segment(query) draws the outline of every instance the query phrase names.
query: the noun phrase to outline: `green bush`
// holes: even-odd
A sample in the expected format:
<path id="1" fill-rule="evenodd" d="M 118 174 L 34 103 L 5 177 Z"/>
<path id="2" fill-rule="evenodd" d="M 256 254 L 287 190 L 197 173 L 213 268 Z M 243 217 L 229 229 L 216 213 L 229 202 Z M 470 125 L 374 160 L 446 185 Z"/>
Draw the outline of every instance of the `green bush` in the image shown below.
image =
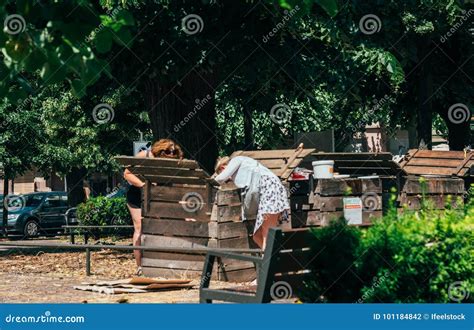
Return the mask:
<path id="1" fill-rule="evenodd" d="M 78 205 L 77 210 L 77 216 L 80 225 L 89 226 L 122 225 L 129 225 L 132 223 L 129 211 L 127 207 L 125 198 L 109 198 L 101 196 L 91 198 L 84 203 Z M 129 232 L 130 230 L 125 231 L 123 230 L 109 230 L 99 229 L 90 231 L 96 236 L 100 234 L 109 233 L 115 234 Z"/>
<path id="2" fill-rule="evenodd" d="M 435 302 L 440 303 L 473 301 L 474 277 L 473 263 L 474 259 L 473 239 L 474 209 L 470 203 L 465 208 L 441 210 L 431 210 L 427 203 L 422 210 L 415 211 L 405 210 L 400 214 L 394 209 L 367 230 L 349 229 L 340 222 L 334 222 L 328 227 L 315 230 L 317 255 L 311 263 L 311 268 L 314 274 L 302 293 L 302 300 L 306 302 Z"/>

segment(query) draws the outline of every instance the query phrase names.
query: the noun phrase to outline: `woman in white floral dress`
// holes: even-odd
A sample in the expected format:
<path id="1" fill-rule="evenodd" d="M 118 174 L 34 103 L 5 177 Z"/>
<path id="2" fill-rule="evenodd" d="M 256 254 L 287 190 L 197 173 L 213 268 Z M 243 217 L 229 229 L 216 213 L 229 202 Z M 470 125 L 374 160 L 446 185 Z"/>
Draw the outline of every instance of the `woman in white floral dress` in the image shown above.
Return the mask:
<path id="1" fill-rule="evenodd" d="M 253 236 L 253 239 L 260 248 L 265 249 L 268 232 L 270 228 L 275 227 L 283 220 L 287 220 L 290 207 L 288 201 L 287 192 L 280 180 L 274 173 L 254 159 L 246 156 L 238 156 L 231 159 L 228 157 L 224 157 L 218 160 L 215 169 L 216 173 L 215 180 L 221 184 L 231 179 L 237 187 L 244 189 L 248 188 L 252 183 L 252 178 L 258 171 L 258 208 Z"/>

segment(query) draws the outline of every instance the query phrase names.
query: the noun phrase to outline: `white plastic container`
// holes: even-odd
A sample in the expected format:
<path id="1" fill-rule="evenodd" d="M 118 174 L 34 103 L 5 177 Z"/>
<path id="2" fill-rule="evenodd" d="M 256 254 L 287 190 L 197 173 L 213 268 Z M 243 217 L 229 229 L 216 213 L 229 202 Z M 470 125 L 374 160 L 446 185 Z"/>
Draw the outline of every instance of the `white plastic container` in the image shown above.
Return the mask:
<path id="1" fill-rule="evenodd" d="M 314 175 L 313 175 L 315 179 L 327 179 L 332 178 L 334 177 L 333 173 L 334 165 L 334 161 L 330 160 L 326 160 L 322 161 L 313 161 L 312 164 L 314 172 Z"/>

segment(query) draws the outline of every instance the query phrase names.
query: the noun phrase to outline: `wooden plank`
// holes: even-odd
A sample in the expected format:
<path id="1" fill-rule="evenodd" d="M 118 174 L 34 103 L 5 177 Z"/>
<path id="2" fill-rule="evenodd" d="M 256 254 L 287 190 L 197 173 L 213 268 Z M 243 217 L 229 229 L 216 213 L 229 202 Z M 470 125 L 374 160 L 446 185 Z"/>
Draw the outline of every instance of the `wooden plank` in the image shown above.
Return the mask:
<path id="1" fill-rule="evenodd" d="M 167 268 L 177 270 L 179 269 L 184 270 L 193 270 L 198 271 L 203 269 L 204 263 L 204 256 L 202 261 L 175 260 L 152 259 L 150 258 L 142 258 L 142 266 L 146 267 L 150 267 Z"/>
<path id="2" fill-rule="evenodd" d="M 198 261 L 202 261 L 205 259 L 205 255 L 195 254 L 178 253 L 160 252 L 147 251 L 143 251 L 143 255 L 142 253 L 143 258 L 153 259 L 172 260 L 177 260 Z"/>
<path id="3" fill-rule="evenodd" d="M 289 169 L 290 165 L 295 166 L 301 161 L 296 160 L 300 155 L 304 149 L 302 148 L 304 147 L 303 143 L 300 143 L 300 144 L 293 153 L 288 159 L 286 164 L 280 169 L 280 173 L 277 175 L 283 179 L 287 179 L 288 177 L 289 176 L 284 176 L 288 169 Z"/>
<path id="4" fill-rule="evenodd" d="M 237 282 L 248 282 L 252 281 L 257 277 L 255 268 L 249 268 L 247 269 L 241 269 L 229 271 L 227 270 L 223 270 L 218 272 L 218 280 L 222 281 Z"/>
<path id="5" fill-rule="evenodd" d="M 428 158 L 449 159 L 460 159 L 458 160 L 464 159 L 464 152 L 462 151 L 441 151 L 425 150 L 421 150 L 411 149 L 410 152 L 416 152 L 413 157 L 420 158 Z"/>
<path id="6" fill-rule="evenodd" d="M 456 168 L 460 163 L 460 161 L 456 159 L 443 159 L 441 160 L 437 158 L 411 158 L 408 165 L 413 166 L 418 166 L 439 167 L 445 167 Z"/>
<path id="7" fill-rule="evenodd" d="M 187 194 L 197 194 L 201 196 L 204 201 L 206 201 L 209 192 L 205 185 L 194 186 L 167 186 L 151 185 L 150 190 L 150 200 L 157 201 L 179 202 L 186 198 Z"/>
<path id="8" fill-rule="evenodd" d="M 241 203 L 241 198 L 240 189 L 236 189 L 238 190 L 219 190 L 217 193 L 216 201 L 217 199 L 217 205 L 221 206 L 232 205 L 240 205 Z"/>
<path id="9" fill-rule="evenodd" d="M 118 156 L 113 158 L 118 161 L 122 165 L 128 166 L 126 165 L 134 166 L 138 165 L 143 166 L 162 167 L 185 168 L 191 169 L 195 169 L 199 168 L 198 163 L 194 160 L 185 159 L 179 160 L 174 159 L 158 158 L 135 157 L 127 156 Z"/>
<path id="10" fill-rule="evenodd" d="M 278 150 L 264 150 L 242 151 L 238 151 L 232 154 L 231 157 L 240 156 L 245 156 L 253 158 L 258 160 L 263 159 L 267 159 L 290 158 L 294 154 L 295 150 L 293 149 L 282 149 Z M 309 149 L 303 149 L 299 155 L 299 158 L 303 158 L 315 151 L 315 149 L 307 148 Z"/>
<path id="11" fill-rule="evenodd" d="M 227 222 L 223 223 L 217 222 L 209 222 L 209 233 L 210 237 L 218 239 L 225 239 L 242 237 L 246 237 L 253 233 L 253 226 L 255 221 L 246 221 L 242 222 Z"/>
<path id="12" fill-rule="evenodd" d="M 453 175 L 453 168 L 434 167 L 416 166 L 406 165 L 404 168 L 407 174 L 420 175 L 442 175 L 449 176 Z"/>
<path id="13" fill-rule="evenodd" d="M 207 207 L 205 201 L 199 198 L 195 199 L 191 199 L 186 200 L 190 203 L 188 204 L 184 201 L 180 203 L 176 203 L 160 202 L 151 201 L 149 207 L 149 212 L 143 216 L 146 217 L 161 218 L 172 219 L 193 219 L 197 221 L 210 221 L 210 214 L 206 213 Z M 197 202 L 197 204 L 193 203 Z M 202 204 L 198 204 L 202 202 Z"/>
<path id="14" fill-rule="evenodd" d="M 217 209 L 218 215 L 218 222 L 239 221 L 241 221 L 242 209 L 240 205 L 236 205 L 232 206 L 218 206 L 218 211 Z"/>
<path id="15" fill-rule="evenodd" d="M 219 240 L 215 239 L 210 239 L 208 244 L 209 248 L 258 248 L 255 243 L 251 237 L 242 237 L 238 238 L 223 239 Z"/>
<path id="16" fill-rule="evenodd" d="M 198 185 L 202 185 L 206 183 L 206 180 L 203 178 L 193 177 L 189 177 L 167 176 L 145 175 L 141 175 L 152 182 L 160 184 L 181 184 Z"/>
<path id="17" fill-rule="evenodd" d="M 340 218 L 344 217 L 343 211 L 329 212 L 307 211 L 306 226 L 324 226 L 329 225 L 330 221 Z M 382 211 L 362 211 L 362 225 L 371 225 L 373 219 L 382 217 Z"/>
<path id="18" fill-rule="evenodd" d="M 155 235 L 147 234 L 142 234 L 142 246 L 162 247 L 170 247 L 193 248 L 200 248 L 207 247 L 209 241 L 207 238 L 189 237 L 171 237 Z"/>
<path id="19" fill-rule="evenodd" d="M 426 205 L 434 209 L 445 209 L 448 204 L 455 208 L 462 207 L 463 203 L 463 195 L 425 195 Z M 402 194 L 399 199 L 400 206 L 415 210 L 421 209 L 423 196 L 419 195 L 410 195 Z"/>
<path id="20" fill-rule="evenodd" d="M 137 175 L 142 175 L 146 177 L 149 176 L 161 176 L 184 177 L 189 177 L 204 178 L 208 177 L 206 173 L 199 169 L 192 170 L 179 168 L 171 168 L 153 167 L 137 166 L 127 168 L 134 174 Z"/>
<path id="21" fill-rule="evenodd" d="M 142 266 L 143 276 L 152 277 L 174 278 L 177 279 L 199 279 L 202 274 L 202 270 L 188 270 L 174 269 L 164 268 L 152 267 Z M 212 279 L 217 279 L 217 274 L 213 274 Z"/>
<path id="22" fill-rule="evenodd" d="M 319 179 L 314 181 L 314 193 L 324 196 L 330 196 L 345 195 L 349 192 L 354 195 L 362 193 L 362 183 L 360 179 L 354 178 L 348 178 L 346 179 Z"/>
<path id="23" fill-rule="evenodd" d="M 162 219 L 150 218 L 144 217 L 142 226 L 144 234 L 149 234 L 171 236 L 181 236 L 200 237 L 207 238 L 211 237 L 209 231 L 208 222 L 187 221 L 183 220 L 178 220 Z"/>
<path id="24" fill-rule="evenodd" d="M 424 192 L 432 194 L 434 193 L 449 194 L 462 194 L 465 192 L 464 181 L 459 178 L 424 178 L 424 184 L 420 183 L 419 178 L 407 178 L 402 188 L 402 192 L 409 194 L 420 194 Z"/>

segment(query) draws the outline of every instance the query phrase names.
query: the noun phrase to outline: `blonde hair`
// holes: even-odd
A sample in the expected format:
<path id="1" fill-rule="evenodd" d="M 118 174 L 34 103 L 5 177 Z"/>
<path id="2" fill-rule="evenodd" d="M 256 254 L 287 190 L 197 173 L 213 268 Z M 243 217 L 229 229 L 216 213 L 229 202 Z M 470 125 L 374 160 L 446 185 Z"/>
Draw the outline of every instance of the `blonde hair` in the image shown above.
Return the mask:
<path id="1" fill-rule="evenodd" d="M 218 174 L 220 174 L 221 170 L 220 169 L 222 165 L 229 163 L 230 159 L 230 157 L 229 156 L 225 156 L 223 157 L 219 157 L 217 160 L 215 167 L 215 172 Z"/>

